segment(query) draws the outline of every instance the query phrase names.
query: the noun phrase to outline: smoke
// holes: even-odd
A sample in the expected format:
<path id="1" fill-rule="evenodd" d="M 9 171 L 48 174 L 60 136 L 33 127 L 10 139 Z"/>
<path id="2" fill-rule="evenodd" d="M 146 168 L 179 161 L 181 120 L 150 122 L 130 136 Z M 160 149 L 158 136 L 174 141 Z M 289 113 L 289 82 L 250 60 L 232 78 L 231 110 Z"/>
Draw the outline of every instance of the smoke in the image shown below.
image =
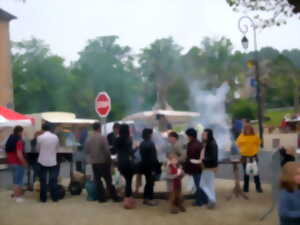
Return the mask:
<path id="1" fill-rule="evenodd" d="M 200 84 L 196 82 L 192 82 L 190 85 L 190 97 L 191 109 L 195 111 L 200 113 L 200 118 L 198 122 L 202 124 L 205 128 L 209 128 L 213 129 L 215 138 L 217 142 L 219 149 L 219 159 L 224 159 L 229 152 L 231 144 L 231 136 L 229 118 L 226 112 L 225 105 L 227 95 L 230 89 L 229 85 L 225 82 L 218 88 L 216 90 L 210 91 L 203 90 Z"/>

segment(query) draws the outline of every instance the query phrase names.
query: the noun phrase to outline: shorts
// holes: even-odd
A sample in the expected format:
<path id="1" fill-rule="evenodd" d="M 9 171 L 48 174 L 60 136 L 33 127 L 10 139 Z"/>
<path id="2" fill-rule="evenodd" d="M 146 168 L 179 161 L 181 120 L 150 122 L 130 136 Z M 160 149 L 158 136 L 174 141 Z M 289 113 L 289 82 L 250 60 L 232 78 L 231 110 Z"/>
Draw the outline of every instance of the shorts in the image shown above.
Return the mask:
<path id="1" fill-rule="evenodd" d="M 22 187 L 23 185 L 23 181 L 25 172 L 25 168 L 24 167 L 20 165 L 12 164 L 13 165 L 9 165 L 10 170 L 12 171 L 13 179 L 13 184 L 17 186 Z"/>

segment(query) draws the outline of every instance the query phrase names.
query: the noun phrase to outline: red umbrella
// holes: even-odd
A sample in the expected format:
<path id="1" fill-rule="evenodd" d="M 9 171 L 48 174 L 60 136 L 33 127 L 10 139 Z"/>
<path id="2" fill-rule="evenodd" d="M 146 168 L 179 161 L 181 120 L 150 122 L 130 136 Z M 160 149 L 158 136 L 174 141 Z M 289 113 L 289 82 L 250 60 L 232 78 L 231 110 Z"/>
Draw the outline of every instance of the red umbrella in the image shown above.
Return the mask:
<path id="1" fill-rule="evenodd" d="M 16 112 L 5 107 L 1 106 L 0 107 L 0 127 L 12 127 L 17 125 L 24 126 L 29 126 L 33 125 L 34 120 L 30 117 Z"/>

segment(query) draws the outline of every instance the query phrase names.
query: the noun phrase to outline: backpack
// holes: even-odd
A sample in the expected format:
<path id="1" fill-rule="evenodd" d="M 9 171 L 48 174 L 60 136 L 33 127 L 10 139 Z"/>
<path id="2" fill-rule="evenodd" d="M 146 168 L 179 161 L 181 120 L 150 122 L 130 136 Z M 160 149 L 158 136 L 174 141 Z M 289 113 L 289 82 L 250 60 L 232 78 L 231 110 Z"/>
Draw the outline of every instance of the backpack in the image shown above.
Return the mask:
<path id="1" fill-rule="evenodd" d="M 6 142 L 5 149 L 6 153 L 16 152 L 14 151 L 16 151 L 16 147 L 17 143 L 20 139 L 20 137 L 15 135 L 10 135 Z"/>
<path id="2" fill-rule="evenodd" d="M 96 201 L 97 199 L 97 192 L 96 185 L 93 181 L 89 180 L 87 180 L 85 184 L 85 188 L 87 192 L 87 200 L 90 201 Z"/>
<path id="3" fill-rule="evenodd" d="M 62 200 L 65 196 L 66 192 L 64 187 L 61 185 L 57 185 L 57 196 L 59 200 Z"/>
<path id="4" fill-rule="evenodd" d="M 82 186 L 80 182 L 76 181 L 71 181 L 70 185 L 69 186 L 69 190 L 72 196 L 73 195 L 80 195 L 82 191 Z"/>

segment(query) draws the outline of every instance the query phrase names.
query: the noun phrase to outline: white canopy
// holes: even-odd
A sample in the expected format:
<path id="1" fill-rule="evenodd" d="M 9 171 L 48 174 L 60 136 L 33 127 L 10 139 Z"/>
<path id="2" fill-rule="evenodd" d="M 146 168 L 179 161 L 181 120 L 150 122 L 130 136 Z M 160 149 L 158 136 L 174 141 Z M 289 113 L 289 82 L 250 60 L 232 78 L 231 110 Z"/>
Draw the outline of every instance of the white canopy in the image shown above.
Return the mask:
<path id="1" fill-rule="evenodd" d="M 12 110 L 2 106 L 0 106 L 0 127 L 13 127 L 18 125 L 23 126 L 32 126 L 33 122 L 32 118 L 31 118 L 27 116 L 16 112 Z"/>
<path id="2" fill-rule="evenodd" d="M 152 120 L 152 121 L 156 120 L 156 116 L 158 115 L 162 115 L 166 117 L 169 122 L 174 123 L 184 123 L 194 119 L 200 116 L 200 113 L 194 112 L 183 111 L 165 110 L 155 110 L 153 111 L 146 111 L 133 114 L 128 116 L 123 119 L 126 120 L 131 120 L 135 121 L 140 120 Z"/>
<path id="3" fill-rule="evenodd" d="M 97 122 L 97 120 L 89 119 L 84 119 L 76 118 L 76 116 L 74 113 L 60 112 L 44 112 L 46 113 L 41 113 L 41 118 L 46 121 L 52 123 L 56 123 L 75 124 L 92 124 L 95 122 Z"/>

